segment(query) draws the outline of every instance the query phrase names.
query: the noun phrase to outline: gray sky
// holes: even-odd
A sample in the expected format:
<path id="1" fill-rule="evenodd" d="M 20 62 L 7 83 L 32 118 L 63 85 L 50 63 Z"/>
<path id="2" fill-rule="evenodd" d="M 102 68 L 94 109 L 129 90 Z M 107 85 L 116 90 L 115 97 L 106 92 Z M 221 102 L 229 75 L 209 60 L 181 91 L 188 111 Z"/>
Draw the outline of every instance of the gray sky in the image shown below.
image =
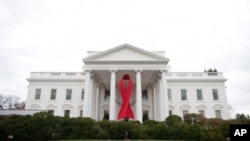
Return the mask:
<path id="1" fill-rule="evenodd" d="M 0 93 L 6 94 L 19 95 L 25 101 L 27 93 L 27 83 L 26 79 L 32 71 L 80 71 L 83 64 L 81 59 L 86 57 L 86 50 L 105 50 L 119 45 L 124 43 L 128 43 L 146 50 L 162 50 L 166 51 L 166 57 L 170 59 L 170 64 L 173 71 L 190 72 L 202 72 L 206 68 L 216 68 L 219 72 L 224 72 L 224 76 L 229 80 L 226 83 L 227 89 L 228 101 L 233 109 L 233 113 L 243 113 L 250 114 L 250 35 L 250 1 L 244 0 L 211 0 L 207 1 L 197 0 L 168 0 L 74 0 L 69 1 L 61 0 L 21 0 L 0 0 Z"/>

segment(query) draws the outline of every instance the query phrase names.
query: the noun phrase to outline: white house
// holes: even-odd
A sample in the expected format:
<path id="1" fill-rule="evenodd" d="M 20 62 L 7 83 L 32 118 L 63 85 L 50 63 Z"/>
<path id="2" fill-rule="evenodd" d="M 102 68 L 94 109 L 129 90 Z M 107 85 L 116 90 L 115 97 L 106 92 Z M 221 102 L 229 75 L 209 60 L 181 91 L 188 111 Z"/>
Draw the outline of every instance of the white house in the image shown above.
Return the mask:
<path id="1" fill-rule="evenodd" d="M 90 117 L 96 120 L 102 120 L 105 114 L 112 120 L 117 120 L 119 112 L 124 100 L 121 96 L 119 82 L 126 73 L 129 76 L 133 83 L 131 92 L 131 96 L 128 103 L 132 110 L 135 120 L 141 121 L 144 114 L 150 119 L 162 121 L 168 116 L 174 114 L 182 117 L 187 113 L 198 113 L 203 115 L 208 118 L 216 117 L 218 118 L 229 119 L 229 106 L 227 101 L 227 97 L 225 89 L 225 82 L 226 80 L 221 72 L 172 72 L 168 67 L 169 59 L 164 56 L 164 51 L 148 51 L 128 44 L 124 44 L 101 52 L 89 51 L 87 57 L 83 59 L 84 64 L 83 68 L 83 72 L 32 72 L 29 78 L 27 79 L 29 83 L 28 88 L 28 92 L 26 104 L 26 109 L 33 110 L 47 110 L 55 115 L 61 116 L 80 117 Z"/>

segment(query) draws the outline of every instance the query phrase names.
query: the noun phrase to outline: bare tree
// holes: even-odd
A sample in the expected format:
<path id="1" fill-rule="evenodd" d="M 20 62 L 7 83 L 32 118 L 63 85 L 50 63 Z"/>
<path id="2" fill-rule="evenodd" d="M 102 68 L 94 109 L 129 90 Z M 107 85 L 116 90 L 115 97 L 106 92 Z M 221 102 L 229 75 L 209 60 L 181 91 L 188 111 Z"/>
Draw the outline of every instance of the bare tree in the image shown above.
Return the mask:
<path id="1" fill-rule="evenodd" d="M 0 109 L 4 109 L 4 107 L 7 102 L 6 96 L 5 96 L 1 94 L 0 95 Z"/>
<path id="2" fill-rule="evenodd" d="M 19 103 L 20 99 L 20 97 L 11 95 L 7 96 L 6 96 L 2 94 L 0 94 L 0 109 L 15 109 L 15 104 Z"/>
<path id="3" fill-rule="evenodd" d="M 8 108 L 8 109 L 12 109 L 16 107 L 13 106 L 20 101 L 20 97 L 16 96 L 9 95 L 7 98 L 7 103 L 9 107 Z"/>
<path id="4" fill-rule="evenodd" d="M 14 104 L 15 108 L 16 109 L 20 110 L 24 110 L 25 108 L 25 102 L 24 101 L 19 103 Z"/>

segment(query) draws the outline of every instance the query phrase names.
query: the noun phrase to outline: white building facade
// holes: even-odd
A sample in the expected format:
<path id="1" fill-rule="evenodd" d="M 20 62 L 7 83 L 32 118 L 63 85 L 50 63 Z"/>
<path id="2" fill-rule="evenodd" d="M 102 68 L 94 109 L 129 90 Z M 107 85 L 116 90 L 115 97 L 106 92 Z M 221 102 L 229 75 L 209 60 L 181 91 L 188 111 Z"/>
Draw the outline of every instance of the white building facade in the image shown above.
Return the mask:
<path id="1" fill-rule="evenodd" d="M 81 117 L 89 117 L 98 120 L 102 120 L 107 117 L 110 120 L 117 120 L 119 111 L 123 101 L 120 93 L 119 82 L 125 74 L 129 75 L 133 83 L 133 86 L 129 103 L 134 114 L 134 120 L 142 121 L 144 116 L 153 120 L 162 121 L 171 114 L 182 116 L 188 113 L 198 113 L 203 115 L 208 118 L 218 118 L 229 119 L 229 106 L 227 102 L 227 97 L 225 89 L 225 82 L 226 80 L 221 72 L 171 72 L 168 68 L 169 59 L 164 56 L 164 51 L 154 52 L 147 51 L 137 47 L 128 44 L 124 44 L 117 47 L 101 52 L 88 51 L 88 56 L 83 59 L 84 64 L 83 68 L 83 72 L 32 72 L 29 78 L 27 79 L 29 83 L 28 88 L 28 92 L 26 104 L 26 109 L 33 110 L 46 110 L 58 116 Z"/>

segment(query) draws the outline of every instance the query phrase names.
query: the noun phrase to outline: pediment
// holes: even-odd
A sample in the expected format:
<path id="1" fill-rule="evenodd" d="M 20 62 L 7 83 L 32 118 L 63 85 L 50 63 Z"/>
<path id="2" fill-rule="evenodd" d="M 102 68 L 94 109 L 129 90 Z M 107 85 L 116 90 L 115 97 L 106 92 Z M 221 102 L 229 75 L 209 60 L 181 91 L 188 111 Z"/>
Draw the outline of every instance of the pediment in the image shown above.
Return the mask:
<path id="1" fill-rule="evenodd" d="M 83 107 L 83 104 L 82 104 L 77 107 L 80 109 L 84 108 Z"/>
<path id="2" fill-rule="evenodd" d="M 70 104 L 65 104 L 64 103 L 63 108 L 72 108 L 74 107 Z"/>
<path id="3" fill-rule="evenodd" d="M 86 63 L 95 62 L 163 62 L 168 63 L 169 59 L 166 58 L 162 56 L 156 54 L 134 46 L 128 44 L 124 44 L 117 47 L 95 54 L 84 59 L 82 60 Z"/>
<path id="4" fill-rule="evenodd" d="M 174 109 L 174 106 L 169 104 L 169 109 Z"/>
<path id="5" fill-rule="evenodd" d="M 213 105 L 213 108 L 222 108 L 224 107 L 220 104 L 217 104 Z"/>
<path id="6" fill-rule="evenodd" d="M 42 107 L 38 104 L 32 104 L 30 107 L 32 108 L 39 109 Z"/>
<path id="7" fill-rule="evenodd" d="M 51 104 L 46 107 L 48 108 L 57 108 L 57 106 L 52 104 Z"/>
<path id="8" fill-rule="evenodd" d="M 184 104 L 181 106 L 179 107 L 181 108 L 190 108 L 190 105 Z"/>
<path id="9" fill-rule="evenodd" d="M 202 109 L 208 108 L 204 105 L 199 105 L 195 108 Z"/>

